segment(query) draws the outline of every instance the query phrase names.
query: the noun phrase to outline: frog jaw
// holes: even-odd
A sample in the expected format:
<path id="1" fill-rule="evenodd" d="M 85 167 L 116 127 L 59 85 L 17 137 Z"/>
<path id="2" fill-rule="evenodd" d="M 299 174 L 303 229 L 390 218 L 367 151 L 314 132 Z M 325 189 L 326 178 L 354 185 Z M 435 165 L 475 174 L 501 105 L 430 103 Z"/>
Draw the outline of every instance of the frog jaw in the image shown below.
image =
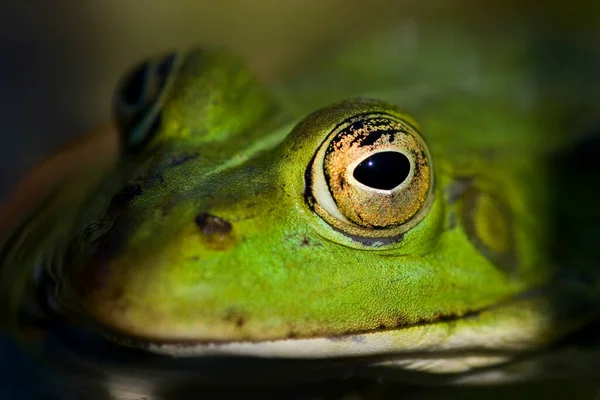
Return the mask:
<path id="1" fill-rule="evenodd" d="M 536 349 L 548 343 L 555 337 L 555 333 L 549 334 L 552 318 L 551 312 L 540 312 L 540 307 L 546 299 L 524 300 L 516 299 L 456 320 L 421 324 L 403 328 L 328 337 L 250 342 L 199 343 L 150 344 L 149 348 L 152 352 L 177 356 L 250 356 L 272 358 L 318 358 L 351 357 L 412 354 L 441 353 L 447 352 L 456 353 L 470 352 L 475 353 L 498 352 L 513 353 L 528 349 Z"/>
<path id="2" fill-rule="evenodd" d="M 366 333 L 303 339 L 290 339 L 254 342 L 204 343 L 150 343 L 147 350 L 158 354 L 179 357 L 253 357 L 271 359 L 364 359 L 369 367 L 399 369 L 438 374 L 461 374 L 506 363 L 525 354 L 535 354 L 581 326 L 596 315 L 595 310 L 589 307 L 591 298 L 585 294 L 585 284 L 573 282 L 574 284 L 549 285 L 544 289 L 536 289 L 465 317 L 452 320 Z M 575 300 L 570 306 L 561 301 L 566 296 L 571 296 Z"/>

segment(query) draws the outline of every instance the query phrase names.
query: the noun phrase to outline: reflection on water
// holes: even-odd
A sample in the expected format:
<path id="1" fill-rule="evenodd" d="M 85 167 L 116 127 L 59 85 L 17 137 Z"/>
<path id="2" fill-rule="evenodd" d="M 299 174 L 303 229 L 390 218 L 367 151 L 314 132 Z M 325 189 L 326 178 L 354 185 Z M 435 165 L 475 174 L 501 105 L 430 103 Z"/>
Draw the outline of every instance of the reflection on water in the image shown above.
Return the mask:
<path id="1" fill-rule="evenodd" d="M 407 399 L 477 399 L 483 396 L 492 400 L 505 398 L 526 399 L 534 395 L 543 395 L 547 398 L 593 399 L 600 392 L 592 370 L 600 369 L 600 358 L 596 353 L 594 361 L 579 357 L 577 362 L 584 364 L 590 376 L 584 379 L 558 374 L 549 379 L 530 383 L 516 383 L 497 387 L 479 386 L 450 387 L 420 386 L 394 383 L 390 381 L 357 379 L 352 377 L 361 373 L 350 363 L 315 363 L 311 361 L 288 362 L 244 359 L 178 360 L 153 356 L 143 352 L 118 349 L 113 345 L 81 332 L 64 331 L 44 343 L 44 362 L 40 362 L 13 347 L 4 346 L 3 360 L 12 359 L 19 362 L 2 364 L 2 378 L 8 382 L 0 393 L 3 399 L 39 399 L 142 400 L 217 398 L 242 398 L 285 399 L 342 398 L 350 393 L 369 399 L 394 399 L 400 397 Z M 416 373 L 410 380 L 417 383 L 420 377 Z M 549 358 L 544 364 L 561 364 Z M 521 371 L 528 372 L 529 367 L 521 367 Z"/>

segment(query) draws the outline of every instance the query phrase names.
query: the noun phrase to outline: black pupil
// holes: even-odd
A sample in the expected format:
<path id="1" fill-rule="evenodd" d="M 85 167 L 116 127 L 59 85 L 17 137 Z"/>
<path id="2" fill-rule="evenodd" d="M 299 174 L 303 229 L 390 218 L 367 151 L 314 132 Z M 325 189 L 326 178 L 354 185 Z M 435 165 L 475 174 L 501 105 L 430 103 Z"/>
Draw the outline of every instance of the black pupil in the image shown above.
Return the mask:
<path id="1" fill-rule="evenodd" d="M 390 190 L 401 184 L 408 176 L 410 172 L 410 162 L 404 154 L 393 151 L 387 151 L 374 154 L 361 162 L 354 170 L 353 175 L 357 181 L 369 187 L 382 190 Z"/>

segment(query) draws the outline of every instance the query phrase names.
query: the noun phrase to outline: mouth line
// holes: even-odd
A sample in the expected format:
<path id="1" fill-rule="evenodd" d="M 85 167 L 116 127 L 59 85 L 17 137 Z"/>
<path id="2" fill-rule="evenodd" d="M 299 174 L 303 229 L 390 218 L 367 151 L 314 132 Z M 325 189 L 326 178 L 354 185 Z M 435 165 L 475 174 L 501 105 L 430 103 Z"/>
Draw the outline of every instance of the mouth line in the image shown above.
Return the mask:
<path id="1" fill-rule="evenodd" d="M 197 384 L 226 385 L 284 385 L 298 382 L 323 381 L 366 377 L 370 368 L 387 368 L 383 365 L 389 362 L 408 362 L 412 359 L 448 360 L 459 359 L 466 356 L 514 359 L 518 357 L 528 357 L 537 353 L 532 352 L 528 354 L 503 351 L 476 351 L 414 352 L 408 351 L 404 353 L 328 358 L 267 358 L 239 355 L 189 357 L 175 357 L 134 348 L 122 346 L 83 328 L 69 326 L 55 331 L 43 340 L 46 344 L 43 355 L 55 365 L 64 366 L 79 376 L 93 374 L 116 376 L 130 376 L 137 379 L 143 377 L 144 381 L 155 378 L 157 382 L 168 382 L 172 380 L 178 384 L 189 381 Z M 409 379 L 430 379 L 431 372 L 409 370 L 402 373 L 407 374 Z M 442 374 L 434 374 L 438 383 L 442 380 L 451 380 L 457 373 L 450 372 Z"/>
<path id="2" fill-rule="evenodd" d="M 100 324 L 89 315 L 78 315 L 84 318 L 81 327 L 114 344 L 157 354 L 180 358 L 233 357 L 245 357 L 275 359 L 307 359 L 362 358 L 375 355 L 379 356 L 402 353 L 423 354 L 440 351 L 480 351 L 487 352 L 496 350 L 488 346 L 489 329 L 484 329 L 477 333 L 477 328 L 485 327 L 486 321 L 479 321 L 482 315 L 494 313 L 505 308 L 512 310 L 519 308 L 519 303 L 528 302 L 531 297 L 538 298 L 541 291 L 537 288 L 521 293 L 492 305 L 460 315 L 441 316 L 434 320 L 390 328 L 326 336 L 282 338 L 263 340 L 229 340 L 225 341 L 207 340 L 160 340 L 138 337 L 114 330 Z M 536 327 L 526 323 L 522 329 L 514 323 L 513 313 L 508 313 L 509 320 L 508 329 L 503 329 L 501 321 L 487 321 L 495 324 L 500 336 L 532 336 L 531 331 L 537 331 Z M 500 346 L 500 351 L 515 351 L 515 346 Z M 427 339 L 427 333 L 441 340 L 437 342 Z M 469 340 L 460 340 L 461 335 Z"/>
<path id="3" fill-rule="evenodd" d="M 265 340 L 191 341 L 146 341 L 147 348 L 150 352 L 178 357 L 187 357 L 210 356 L 217 357 L 238 356 L 247 357 L 303 359 L 311 358 L 328 359 L 341 357 L 346 358 L 363 358 L 374 354 L 384 356 L 394 351 L 386 351 L 371 353 L 368 349 L 372 347 L 367 342 L 377 342 L 391 334 L 396 334 L 413 329 L 423 328 L 429 326 L 450 324 L 458 321 L 476 318 L 483 312 L 493 309 L 503 302 L 496 305 L 469 312 L 461 316 L 442 316 L 432 321 L 403 325 L 392 328 L 378 329 L 328 336 L 299 337 Z M 413 352 L 412 356 L 419 354 L 423 356 L 424 352 Z M 342 351 L 353 347 L 356 351 Z"/>
<path id="4" fill-rule="evenodd" d="M 364 358 L 368 356 L 415 354 L 432 354 L 450 351 L 467 352 L 521 352 L 546 346 L 554 341 L 581 317 L 597 309 L 586 296 L 581 297 L 581 285 L 565 284 L 564 280 L 551 279 L 544 284 L 528 289 L 483 308 L 460 315 L 442 316 L 434 320 L 376 330 L 340 334 L 333 336 L 291 337 L 257 340 L 177 340 L 144 338 L 115 330 L 97 321 L 83 310 L 75 311 L 74 319 L 68 318 L 73 326 L 83 329 L 96 336 L 116 345 L 148 353 L 186 359 L 205 358 L 250 357 L 256 359 L 306 359 Z M 573 297 L 573 293 L 578 293 L 580 298 L 572 303 L 563 300 Z"/>

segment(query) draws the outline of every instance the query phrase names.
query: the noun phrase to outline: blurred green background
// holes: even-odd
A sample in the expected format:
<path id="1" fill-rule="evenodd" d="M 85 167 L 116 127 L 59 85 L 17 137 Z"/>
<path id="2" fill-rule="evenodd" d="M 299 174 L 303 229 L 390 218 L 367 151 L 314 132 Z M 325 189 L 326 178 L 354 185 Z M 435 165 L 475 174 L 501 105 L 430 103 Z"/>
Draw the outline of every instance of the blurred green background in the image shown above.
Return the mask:
<path id="1" fill-rule="evenodd" d="M 0 137 L 0 200 L 24 173 L 42 157 L 76 135 L 81 134 L 109 121 L 112 91 L 122 73 L 133 64 L 144 58 L 183 46 L 204 45 L 226 46 L 246 57 L 251 66 L 264 78 L 273 79 L 302 67 L 305 60 L 341 40 L 408 19 L 419 21 L 456 21 L 468 25 L 493 24 L 509 31 L 521 24 L 534 24 L 543 29 L 574 40 L 593 37 L 599 20 L 600 1 L 543 2 L 454 0 L 406 1 L 372 0 L 237 0 L 213 1 L 157 0 L 108 0 L 98 1 L 64 0 L 4 0 L 0 6 L 0 47 L 2 54 L 0 65 L 0 119 L 3 125 Z"/>

